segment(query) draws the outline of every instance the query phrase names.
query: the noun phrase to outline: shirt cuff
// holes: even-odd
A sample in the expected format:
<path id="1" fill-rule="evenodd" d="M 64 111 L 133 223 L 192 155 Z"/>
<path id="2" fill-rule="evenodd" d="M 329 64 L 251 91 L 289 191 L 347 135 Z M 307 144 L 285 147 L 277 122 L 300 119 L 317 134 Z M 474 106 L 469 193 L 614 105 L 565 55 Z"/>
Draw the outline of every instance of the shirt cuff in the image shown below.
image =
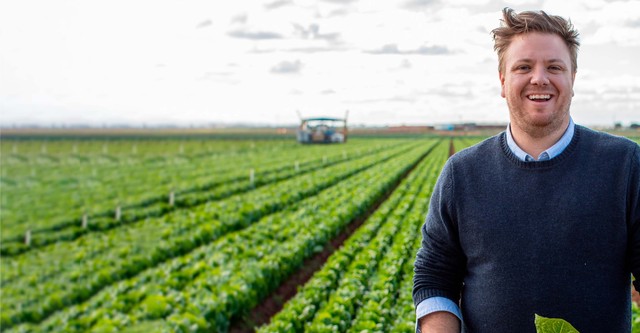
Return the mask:
<path id="1" fill-rule="evenodd" d="M 449 299 L 444 297 L 437 296 L 428 298 L 419 303 L 416 309 L 416 333 L 421 333 L 421 330 L 418 324 L 420 319 L 421 318 L 431 313 L 440 311 L 444 311 L 449 312 L 453 314 L 462 322 L 462 317 L 461 312 L 459 306 Z"/>

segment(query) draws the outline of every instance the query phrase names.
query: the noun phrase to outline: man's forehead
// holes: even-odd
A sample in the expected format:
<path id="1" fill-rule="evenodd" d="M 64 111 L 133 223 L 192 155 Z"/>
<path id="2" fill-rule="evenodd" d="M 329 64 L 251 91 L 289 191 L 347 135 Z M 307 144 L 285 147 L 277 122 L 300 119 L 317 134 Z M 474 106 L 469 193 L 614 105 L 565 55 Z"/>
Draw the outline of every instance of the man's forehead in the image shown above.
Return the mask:
<path id="1" fill-rule="evenodd" d="M 550 33 L 531 33 L 525 33 L 514 36 L 506 51 L 507 55 L 513 56 L 520 59 L 525 59 L 534 60 L 541 57 L 548 61 L 559 61 L 566 62 L 570 57 L 570 53 L 569 48 L 559 35 Z"/>

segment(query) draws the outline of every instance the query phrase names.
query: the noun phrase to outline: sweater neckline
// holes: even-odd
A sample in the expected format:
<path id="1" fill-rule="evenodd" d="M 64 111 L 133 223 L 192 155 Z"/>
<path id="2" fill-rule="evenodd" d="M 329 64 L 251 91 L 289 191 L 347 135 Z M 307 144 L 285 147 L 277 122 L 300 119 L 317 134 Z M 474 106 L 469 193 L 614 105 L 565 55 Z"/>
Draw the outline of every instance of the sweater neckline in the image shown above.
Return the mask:
<path id="1" fill-rule="evenodd" d="M 582 130 L 583 130 L 581 126 L 576 124 L 573 136 L 568 146 L 557 156 L 549 160 L 543 161 L 534 161 L 528 162 L 520 160 L 511 150 L 508 146 L 506 138 L 506 132 L 502 132 L 499 136 L 499 142 L 503 152 L 509 161 L 522 168 L 529 169 L 539 169 L 552 167 L 566 159 L 573 153 L 578 143 Z"/>

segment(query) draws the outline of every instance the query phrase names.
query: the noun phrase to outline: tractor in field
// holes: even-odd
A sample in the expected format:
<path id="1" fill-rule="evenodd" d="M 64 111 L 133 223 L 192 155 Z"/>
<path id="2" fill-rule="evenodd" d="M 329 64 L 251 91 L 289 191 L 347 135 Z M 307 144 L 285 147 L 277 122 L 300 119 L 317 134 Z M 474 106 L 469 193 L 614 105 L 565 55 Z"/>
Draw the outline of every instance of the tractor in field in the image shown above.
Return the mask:
<path id="1" fill-rule="evenodd" d="M 322 117 L 310 118 L 301 118 L 301 123 L 297 131 L 297 138 L 298 142 L 303 143 L 345 143 L 347 140 L 347 120 L 345 115 L 345 119 L 339 118 Z"/>

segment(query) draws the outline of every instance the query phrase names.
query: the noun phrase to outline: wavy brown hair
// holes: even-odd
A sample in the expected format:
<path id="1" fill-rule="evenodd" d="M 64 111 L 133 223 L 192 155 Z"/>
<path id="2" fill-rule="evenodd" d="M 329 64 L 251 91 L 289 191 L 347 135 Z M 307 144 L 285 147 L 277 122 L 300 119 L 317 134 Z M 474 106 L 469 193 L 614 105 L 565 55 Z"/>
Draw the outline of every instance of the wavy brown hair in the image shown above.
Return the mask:
<path id="1" fill-rule="evenodd" d="M 491 31 L 494 41 L 494 50 L 497 51 L 499 60 L 499 70 L 502 74 L 505 66 L 503 61 L 504 55 L 514 36 L 525 33 L 534 32 L 554 34 L 562 38 L 569 50 L 570 54 L 573 72 L 577 72 L 577 58 L 578 48 L 580 44 L 578 39 L 579 35 L 570 21 L 559 16 L 549 15 L 543 11 L 525 11 L 517 14 L 513 9 L 507 7 L 503 9 L 503 17 L 500 27 Z"/>

